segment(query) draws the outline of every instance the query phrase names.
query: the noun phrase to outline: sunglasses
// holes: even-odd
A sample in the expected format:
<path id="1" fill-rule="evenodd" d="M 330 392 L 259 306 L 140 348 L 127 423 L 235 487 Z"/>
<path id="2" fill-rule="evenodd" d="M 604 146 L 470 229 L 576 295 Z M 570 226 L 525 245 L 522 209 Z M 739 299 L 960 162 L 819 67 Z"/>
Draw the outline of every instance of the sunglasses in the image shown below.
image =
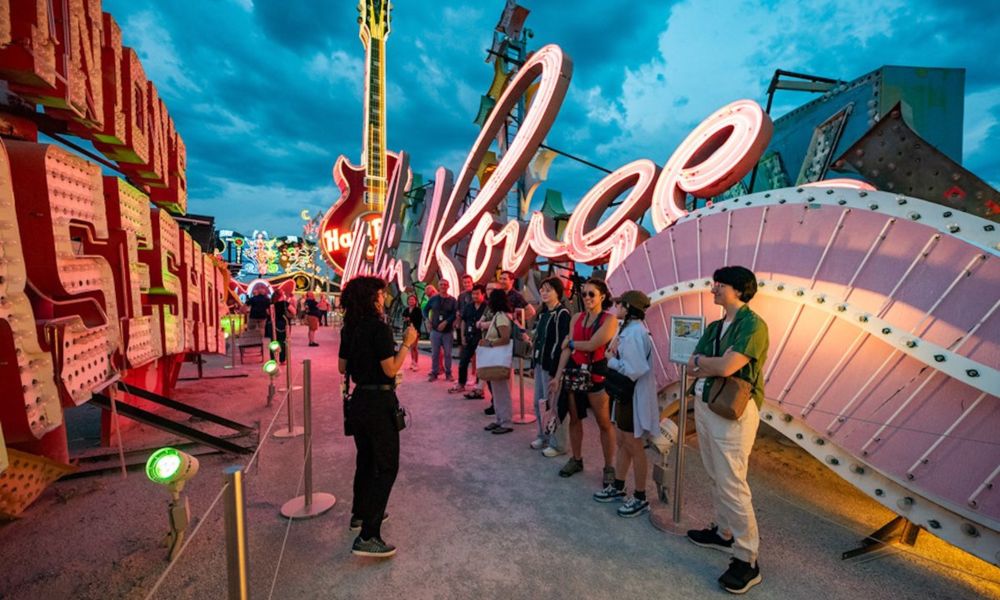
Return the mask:
<path id="1" fill-rule="evenodd" d="M 596 298 L 600 295 L 598 292 L 592 291 L 587 291 L 582 293 L 582 296 L 588 298 Z"/>

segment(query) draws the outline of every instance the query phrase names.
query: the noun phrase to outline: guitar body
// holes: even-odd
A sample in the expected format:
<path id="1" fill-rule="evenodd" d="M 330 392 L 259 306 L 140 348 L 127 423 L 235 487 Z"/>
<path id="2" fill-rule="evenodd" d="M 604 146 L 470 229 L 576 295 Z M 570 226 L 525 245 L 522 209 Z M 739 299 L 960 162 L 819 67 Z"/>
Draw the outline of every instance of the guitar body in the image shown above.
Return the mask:
<path id="1" fill-rule="evenodd" d="M 338 272 L 342 272 L 352 240 L 352 227 L 357 218 L 381 218 L 382 214 L 366 204 L 366 171 L 364 167 L 352 165 L 346 157 L 341 154 L 333 167 L 333 178 L 341 192 L 341 196 L 326 213 L 320 225 L 320 245 L 329 262 Z M 386 164 L 387 178 L 390 182 L 398 166 L 398 154 L 386 151 Z"/>

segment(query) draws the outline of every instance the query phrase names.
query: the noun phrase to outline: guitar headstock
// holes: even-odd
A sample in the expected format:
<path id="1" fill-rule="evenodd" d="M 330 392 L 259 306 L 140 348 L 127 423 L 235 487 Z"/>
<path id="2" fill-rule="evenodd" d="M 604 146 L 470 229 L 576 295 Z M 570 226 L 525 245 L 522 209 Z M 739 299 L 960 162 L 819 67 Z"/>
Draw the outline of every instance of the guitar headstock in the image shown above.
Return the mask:
<path id="1" fill-rule="evenodd" d="M 388 37 L 390 30 L 391 9 L 390 0 L 360 0 L 357 7 L 359 13 L 358 22 L 360 26 L 359 35 L 366 48 L 370 39 L 384 40 Z"/>

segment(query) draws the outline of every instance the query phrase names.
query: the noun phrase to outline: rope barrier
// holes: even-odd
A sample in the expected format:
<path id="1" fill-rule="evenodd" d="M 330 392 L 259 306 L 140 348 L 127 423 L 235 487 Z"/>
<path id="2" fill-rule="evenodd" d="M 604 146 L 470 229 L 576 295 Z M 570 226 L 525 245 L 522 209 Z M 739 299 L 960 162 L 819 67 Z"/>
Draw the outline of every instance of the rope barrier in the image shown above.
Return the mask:
<path id="1" fill-rule="evenodd" d="M 183 555 L 185 551 L 211 513 L 219 503 L 229 484 L 225 482 L 209 507 L 187 537 L 174 559 L 169 563 L 155 583 L 149 593 L 145 596 L 145 600 L 151 600 L 173 568 Z M 291 396 L 292 390 L 288 389 L 283 394 L 283 399 L 276 408 L 268 427 L 259 438 L 256 450 L 243 468 L 245 473 L 249 473 L 250 468 L 257 459 L 263 447 L 269 439 L 269 435 L 282 409 Z M 298 379 L 301 383 L 301 371 Z M 303 478 L 305 472 L 303 466 Z"/>
<path id="2" fill-rule="evenodd" d="M 286 517 L 288 521 L 282 543 L 276 563 L 274 574 L 269 592 L 268 599 L 270 600 L 273 596 L 283 559 L 283 558 L 290 532 L 291 524 L 295 519 L 290 517 Z M 305 479 L 306 471 L 306 466 L 303 462 L 303 467 L 298 484 L 294 495 L 298 496 L 302 488 Z M 311 451 L 312 445 L 311 439 L 307 451 Z"/>
<path id="3" fill-rule="evenodd" d="M 204 523 L 206 522 L 209 515 L 219 503 L 228 486 L 228 483 L 223 485 L 219 492 L 209 507 L 205 512 L 186 540 L 183 544 L 175 557 L 167 566 L 155 583 L 153 587 L 145 597 L 145 600 L 149 600 L 153 597 L 181 557 Z"/>

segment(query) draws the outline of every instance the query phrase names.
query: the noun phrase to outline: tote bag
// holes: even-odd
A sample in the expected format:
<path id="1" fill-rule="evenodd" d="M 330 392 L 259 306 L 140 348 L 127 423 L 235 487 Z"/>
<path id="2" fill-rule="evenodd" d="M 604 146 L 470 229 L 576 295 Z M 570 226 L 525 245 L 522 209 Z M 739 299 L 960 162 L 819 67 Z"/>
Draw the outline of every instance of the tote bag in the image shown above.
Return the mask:
<path id="1" fill-rule="evenodd" d="M 476 371 L 479 379 L 487 381 L 503 381 L 509 379 L 511 371 L 513 343 L 500 346 L 486 347 L 479 345 L 476 350 Z M 495 327 L 496 316 L 490 326 Z"/>

